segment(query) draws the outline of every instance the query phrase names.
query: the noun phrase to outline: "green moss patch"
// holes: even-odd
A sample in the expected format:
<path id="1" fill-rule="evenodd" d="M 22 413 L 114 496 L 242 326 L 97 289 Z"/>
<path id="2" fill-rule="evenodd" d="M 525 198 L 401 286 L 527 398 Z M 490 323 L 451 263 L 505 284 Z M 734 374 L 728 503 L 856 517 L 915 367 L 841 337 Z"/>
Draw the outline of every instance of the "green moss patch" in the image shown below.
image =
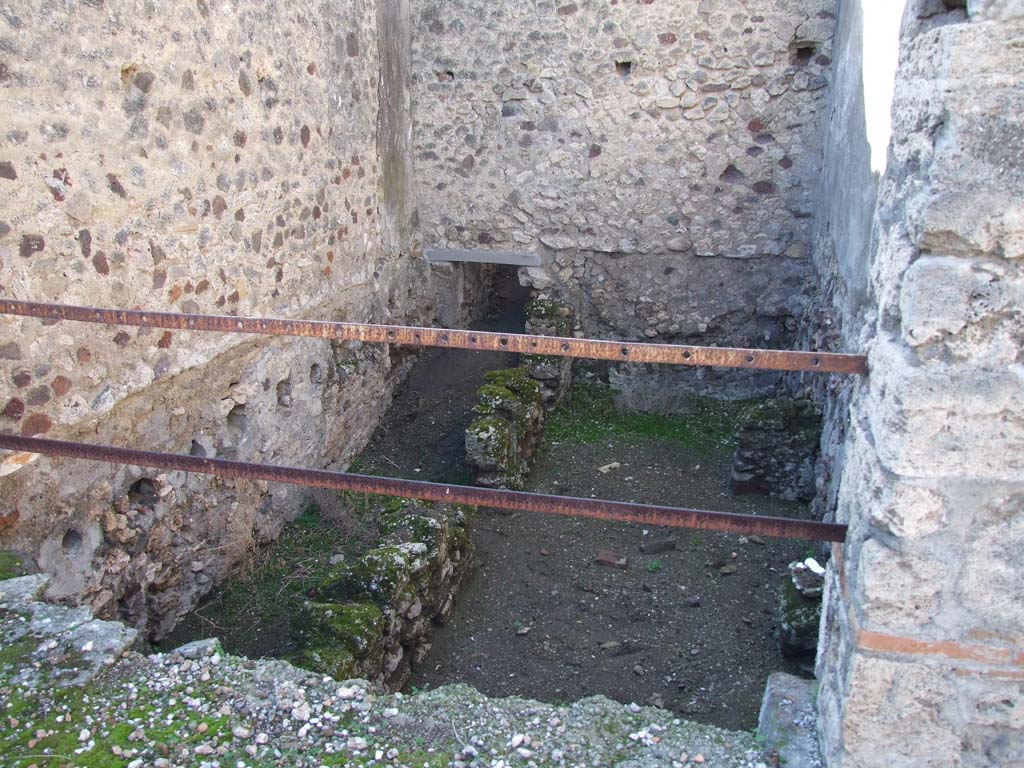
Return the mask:
<path id="1" fill-rule="evenodd" d="M 331 602 L 345 602 L 367 600 L 382 608 L 389 606 L 396 598 L 400 591 L 408 588 L 415 565 L 414 558 L 406 548 L 398 545 L 388 545 L 370 550 L 352 563 L 346 563 L 336 567 L 316 589 L 318 599 Z"/>
<path id="2" fill-rule="evenodd" d="M 25 565 L 23 557 L 16 552 L 6 551 L 0 551 L 0 581 L 21 577 L 30 574 L 29 570 Z"/>
<path id="3" fill-rule="evenodd" d="M 300 646 L 311 645 L 345 649 L 355 658 L 365 658 L 379 641 L 384 627 L 383 614 L 377 606 L 369 603 L 333 604 L 311 602 L 304 604 L 299 619 L 292 624 Z"/>
<path id="4" fill-rule="evenodd" d="M 750 402 L 732 402 L 694 396 L 690 414 L 666 415 L 622 410 L 615 404 L 615 390 L 601 384 L 576 384 L 569 393 L 548 416 L 545 432 L 545 440 L 574 444 L 592 444 L 612 436 L 627 436 L 632 435 L 658 438 L 673 441 L 697 453 L 706 455 L 734 447 L 734 429 L 739 412 Z"/>
<path id="5" fill-rule="evenodd" d="M 778 609 L 779 613 L 780 639 L 783 654 L 790 656 L 812 652 L 816 647 L 818 638 L 821 609 L 821 598 L 807 598 L 798 591 L 790 578 L 785 578 L 780 588 Z"/>
<path id="6" fill-rule="evenodd" d="M 347 559 L 357 557 L 369 538 L 376 538 L 376 518 L 356 513 L 355 505 L 346 504 L 361 523 L 354 532 L 323 516 L 315 505 L 311 505 L 294 521 L 286 526 L 277 542 L 259 549 L 246 569 L 213 593 L 168 636 L 160 644 L 161 648 L 172 649 L 190 641 L 217 636 L 229 652 L 252 657 L 283 656 L 295 647 L 289 629 L 293 616 L 307 598 L 307 593 L 322 582 L 334 567 L 329 561 L 341 552 Z"/>
<path id="7" fill-rule="evenodd" d="M 485 381 L 489 384 L 504 387 L 512 392 L 519 398 L 525 402 L 539 402 L 540 394 L 539 384 L 531 377 L 527 369 L 523 367 L 501 369 L 490 371 L 485 374 Z"/>
<path id="8" fill-rule="evenodd" d="M 477 403 L 473 409 L 475 413 L 485 416 L 502 416 L 513 422 L 521 433 L 526 428 L 532 415 L 541 402 L 541 393 L 540 386 L 524 367 L 491 371 L 485 375 L 486 384 L 480 388 Z"/>
<path id="9" fill-rule="evenodd" d="M 527 302 L 525 309 L 527 323 L 531 328 L 531 332 L 537 332 L 537 326 L 543 326 L 546 335 L 552 335 L 564 337 L 570 336 L 572 332 L 572 312 L 564 305 L 552 300 L 537 299 Z"/>

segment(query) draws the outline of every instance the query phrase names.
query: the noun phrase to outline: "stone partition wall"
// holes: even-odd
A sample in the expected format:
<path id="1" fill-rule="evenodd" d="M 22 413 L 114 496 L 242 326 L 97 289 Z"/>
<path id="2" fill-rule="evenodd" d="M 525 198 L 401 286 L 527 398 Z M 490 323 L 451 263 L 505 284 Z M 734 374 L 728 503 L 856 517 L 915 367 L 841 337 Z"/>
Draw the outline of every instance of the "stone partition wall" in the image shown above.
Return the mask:
<path id="1" fill-rule="evenodd" d="M 0 292 L 19 299 L 158 310 L 338 320 L 430 323 L 438 302 L 430 292 L 430 271 L 418 253 L 409 146 L 408 8 L 401 0 L 335 0 L 311 5 L 282 2 L 134 2 L 119 0 L 56 3 L 34 0 L 3 9 L 0 21 Z M 9 432 L 306 467 L 345 466 L 373 430 L 400 371 L 385 348 L 304 340 L 153 331 L 5 318 L 0 323 L 0 427 Z M 229 571 L 255 542 L 271 539 L 306 498 L 302 489 L 44 458 L 0 481 L 0 547 L 26 550 L 52 575 L 49 597 L 85 600 L 104 618 L 120 617 L 157 638 Z"/>
<path id="2" fill-rule="evenodd" d="M 834 548 L 828 574 L 818 662 L 820 738 L 829 767 L 1018 766 L 1024 764 L 1024 425 L 1021 339 L 1024 335 L 1024 133 L 1020 120 L 1024 74 L 1024 3 L 994 0 L 961 3 L 909 0 L 899 33 L 878 26 L 878 6 L 851 1 L 844 5 L 837 48 L 837 81 L 825 166 L 846 169 L 842 191 L 829 190 L 816 256 L 826 298 L 819 333 L 835 327 L 869 355 L 870 377 L 829 394 L 833 428 L 826 433 L 823 453 L 839 456 L 823 492 L 837 498 L 836 519 L 849 525 L 848 541 Z M 870 94 L 878 85 L 877 57 L 890 32 L 899 49 L 889 140 L 877 145 Z"/>
<path id="3" fill-rule="evenodd" d="M 614 338 L 776 347 L 792 347 L 806 279 L 821 153 L 820 136 L 831 66 L 835 0 L 654 0 L 614 3 L 593 0 L 498 3 L 488 0 L 413 0 L 413 86 L 416 158 L 425 241 L 432 246 L 537 250 L 544 262 L 523 275 L 534 288 L 577 307 L 585 334 Z M 735 397 L 777 385 L 779 376 L 742 374 L 742 388 L 718 392 Z M 726 376 L 681 371 L 689 385 L 714 393 Z"/>

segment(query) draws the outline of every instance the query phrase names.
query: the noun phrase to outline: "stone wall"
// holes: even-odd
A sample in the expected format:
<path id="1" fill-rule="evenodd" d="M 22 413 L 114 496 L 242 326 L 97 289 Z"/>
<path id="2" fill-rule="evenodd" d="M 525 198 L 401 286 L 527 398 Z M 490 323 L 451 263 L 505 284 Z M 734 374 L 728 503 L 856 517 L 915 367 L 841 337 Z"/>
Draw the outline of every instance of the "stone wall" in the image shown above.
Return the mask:
<path id="1" fill-rule="evenodd" d="M 0 12 L 0 289 L 6 297 L 159 310 L 342 320 L 430 323 L 441 300 L 431 294 L 429 270 L 418 253 L 409 151 L 408 10 L 402 0 L 336 0 L 310 5 L 277 2 L 32 2 Z M 301 340 L 177 333 L 3 319 L 0 334 L 1 427 L 10 432 L 307 467 L 344 466 L 370 435 L 404 365 L 384 348 Z M 51 575 L 50 598 L 85 599 L 104 617 L 120 616 L 158 638 L 256 542 L 272 538 L 303 501 L 302 489 L 44 458 L 0 482 L 0 507 L 7 522 L 0 545 L 31 552 Z M 386 24 L 391 45 L 379 45 L 378 24 Z"/>
<path id="2" fill-rule="evenodd" d="M 541 440 L 545 413 L 541 383 L 531 377 L 530 368 L 524 367 L 489 371 L 485 375 L 486 383 L 479 389 L 477 404 L 472 408 L 477 417 L 465 430 L 466 460 L 477 486 L 521 489 L 529 468 L 534 451 Z"/>
<path id="3" fill-rule="evenodd" d="M 1010 766 L 1024 763 L 1024 611 L 1024 576 L 1019 555 L 1024 543 L 1024 439 L 1020 341 L 1024 331 L 1022 258 L 1024 254 L 1024 137 L 1019 120 L 1024 62 L 1019 42 L 1024 34 L 1024 4 L 981 0 L 964 4 L 912 0 L 905 11 L 899 47 L 887 167 L 878 165 L 877 146 L 870 146 L 871 116 L 854 108 L 846 114 L 866 121 L 830 138 L 827 152 L 839 166 L 852 159 L 846 178 L 853 222 L 865 226 L 864 210 L 872 209 L 871 225 L 819 254 L 825 290 L 845 283 L 847 294 L 836 299 L 846 338 L 859 338 L 869 357 L 870 376 L 833 397 L 833 404 L 849 401 L 849 416 L 833 409 L 833 419 L 847 422 L 830 433 L 843 439 L 842 463 L 832 485 L 837 519 L 851 526 L 846 544 L 835 548 L 828 572 L 818 671 L 822 747 L 829 766 Z M 871 24 L 869 4 L 847 3 L 837 70 L 863 71 L 865 79 L 846 78 L 847 88 L 869 90 L 869 67 L 861 67 L 860 53 L 886 39 L 885 30 Z M 855 89 L 833 95 L 834 103 L 856 106 Z M 871 155 L 876 169 L 884 171 L 876 186 L 863 162 Z"/>
<path id="4" fill-rule="evenodd" d="M 475 509 L 435 505 L 403 499 L 379 500 L 381 538 L 376 545 L 353 562 L 339 564 L 314 591 L 314 597 L 294 617 L 291 630 L 298 649 L 288 657 L 297 665 L 341 680 L 360 678 L 400 691 L 431 648 L 432 626 L 444 624 L 450 616 L 457 595 L 472 569 L 473 547 L 468 528 Z"/>
<path id="5" fill-rule="evenodd" d="M 684 3 L 650 0 L 641 3 L 571 2 L 496 3 L 483 0 L 413 0 L 413 86 L 416 158 L 425 240 L 435 246 L 538 250 L 544 262 L 524 275 L 535 288 L 578 307 L 584 333 L 603 337 L 760 346 L 792 347 L 806 279 L 820 158 L 820 132 L 830 73 L 834 0 L 706 0 Z M 701 391 L 713 392 L 739 378 L 745 384 L 732 397 L 778 385 L 778 377 L 689 371 L 676 378 Z"/>

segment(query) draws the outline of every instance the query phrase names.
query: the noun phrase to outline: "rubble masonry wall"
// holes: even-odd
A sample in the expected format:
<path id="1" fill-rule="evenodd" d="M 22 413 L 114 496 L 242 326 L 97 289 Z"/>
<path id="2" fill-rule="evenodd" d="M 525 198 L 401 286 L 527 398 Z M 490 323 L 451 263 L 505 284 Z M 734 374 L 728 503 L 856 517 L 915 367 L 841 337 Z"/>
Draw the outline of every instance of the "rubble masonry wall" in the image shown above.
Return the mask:
<path id="1" fill-rule="evenodd" d="M 358 321 L 429 323 L 441 309 L 419 250 L 409 151 L 408 8 L 403 0 L 331 0 L 319 3 L 96 0 L 62 3 L 33 0 L 0 12 L 0 292 L 18 299 L 172 311 Z M 404 363 L 384 348 L 306 340 L 156 331 L 4 319 L 0 344 L 0 427 L 9 432 L 305 467 L 345 466 L 374 429 Z M 28 550 L 51 575 L 49 597 L 85 600 L 103 618 L 119 617 L 159 638 L 257 542 L 270 539 L 307 498 L 303 489 L 43 458 L 0 482 L 0 547 Z"/>
<path id="2" fill-rule="evenodd" d="M 578 309 L 583 332 L 594 337 L 776 347 L 791 347 L 802 310 L 821 157 L 821 129 L 831 68 L 835 0 L 731 0 L 608 2 L 593 0 L 497 3 L 486 0 L 413 0 L 413 52 L 414 144 L 425 241 L 430 246 L 538 251 L 543 265 L 525 271 L 533 287 Z M 779 376 L 688 371 L 674 372 L 674 384 L 733 397 L 778 386 Z M 662 382 L 647 388 L 664 392 Z"/>

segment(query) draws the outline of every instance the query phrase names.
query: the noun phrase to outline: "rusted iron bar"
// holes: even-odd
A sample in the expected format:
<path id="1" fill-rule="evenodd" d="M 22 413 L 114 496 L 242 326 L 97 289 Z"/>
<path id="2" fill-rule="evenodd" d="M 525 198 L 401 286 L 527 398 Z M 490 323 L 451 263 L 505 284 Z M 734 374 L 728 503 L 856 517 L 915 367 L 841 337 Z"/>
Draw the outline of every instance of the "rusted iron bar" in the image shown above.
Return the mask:
<path id="1" fill-rule="evenodd" d="M 501 509 L 636 523 L 646 525 L 697 529 L 763 536 L 837 542 L 845 541 L 846 526 L 819 522 L 667 507 L 633 503 L 558 496 L 415 481 L 319 470 L 304 469 L 127 449 L 108 446 L 0 434 L 0 449 L 169 470 L 176 470 L 248 480 L 257 480 L 446 503 L 457 503 Z"/>
<path id="2" fill-rule="evenodd" d="M 64 320 L 187 331 L 202 331 L 242 333 L 426 346 L 648 363 L 848 374 L 867 374 L 866 358 L 859 355 L 627 342 L 419 327 L 156 312 L 0 300 L 0 314 L 34 317 L 52 321 Z"/>

